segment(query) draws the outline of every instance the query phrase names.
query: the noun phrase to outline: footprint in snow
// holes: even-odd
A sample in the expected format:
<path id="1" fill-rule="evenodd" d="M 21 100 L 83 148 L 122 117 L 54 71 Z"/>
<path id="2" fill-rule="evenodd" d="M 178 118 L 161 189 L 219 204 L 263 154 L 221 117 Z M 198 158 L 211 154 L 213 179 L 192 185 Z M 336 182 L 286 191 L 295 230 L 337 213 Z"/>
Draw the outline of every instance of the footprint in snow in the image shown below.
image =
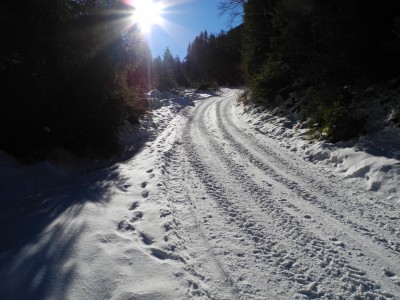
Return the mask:
<path id="1" fill-rule="evenodd" d="M 135 210 L 139 205 L 140 204 L 136 201 L 134 202 L 133 202 L 129 208 L 129 210 Z"/>
<path id="2" fill-rule="evenodd" d="M 167 215 L 171 215 L 171 211 L 166 209 L 161 209 L 160 212 L 160 218 L 163 218 L 169 216 Z"/>
<path id="3" fill-rule="evenodd" d="M 120 191 L 125 192 L 127 192 L 129 188 L 131 185 L 129 184 L 121 184 L 123 185 L 118 185 L 117 187 Z"/>
<path id="4" fill-rule="evenodd" d="M 132 224 L 131 224 L 125 220 L 124 220 L 118 223 L 118 231 L 134 231 L 135 229 Z"/>
<path id="5" fill-rule="evenodd" d="M 171 259 L 172 260 L 180 260 L 183 262 L 185 262 L 183 258 L 179 256 L 172 253 L 169 253 L 163 250 L 155 248 L 151 248 L 151 254 L 155 257 L 161 260 Z"/>
<path id="6" fill-rule="evenodd" d="M 149 173 L 149 178 L 151 178 L 155 177 L 155 174 L 153 173 L 153 169 L 150 169 L 145 172 Z"/>
<path id="7" fill-rule="evenodd" d="M 392 278 L 396 277 L 396 274 L 388 270 L 384 270 L 384 273 L 387 277 Z"/>
<path id="8" fill-rule="evenodd" d="M 142 182 L 140 186 L 142 187 L 140 188 L 145 188 L 147 186 L 147 182 L 145 181 L 146 182 Z"/>
<path id="9" fill-rule="evenodd" d="M 133 216 L 130 221 L 133 222 L 135 222 L 143 218 L 143 213 L 139 211 L 136 211 L 133 215 Z"/>
<path id="10" fill-rule="evenodd" d="M 166 232 L 170 231 L 172 228 L 170 223 L 165 223 L 163 226 L 163 227 L 165 231 Z"/>
<path id="11" fill-rule="evenodd" d="M 149 245 L 153 244 L 154 243 L 153 239 L 149 236 L 142 232 L 140 232 L 139 235 L 144 244 Z"/>

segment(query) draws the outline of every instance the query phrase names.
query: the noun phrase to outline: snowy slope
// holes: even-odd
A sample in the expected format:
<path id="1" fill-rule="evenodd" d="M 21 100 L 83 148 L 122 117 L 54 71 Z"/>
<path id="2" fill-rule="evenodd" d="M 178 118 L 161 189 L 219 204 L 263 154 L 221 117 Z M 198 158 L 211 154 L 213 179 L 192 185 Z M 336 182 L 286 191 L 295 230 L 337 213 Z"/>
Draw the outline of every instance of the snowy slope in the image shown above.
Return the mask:
<path id="1" fill-rule="evenodd" d="M 310 145 L 284 120 L 260 111 L 246 112 L 236 101 L 240 91 L 225 89 L 222 95 L 196 102 L 194 108 L 183 102 L 173 113 L 174 103 L 153 91 L 155 113 L 163 122 L 153 134 L 156 138 L 148 141 L 140 152 L 130 159 L 102 169 L 79 175 L 72 181 L 23 199 L 24 206 L 3 205 L 0 221 L 2 245 L 0 249 L 0 299 L 311 299 L 400 299 L 400 217 L 397 169 L 399 157 L 377 157 L 352 145 L 332 146 L 326 144 Z M 134 129 L 126 128 L 123 137 L 128 148 L 129 134 L 136 134 Z M 368 177 L 381 183 L 372 188 Z M 370 167 L 359 171 L 353 165 Z"/>

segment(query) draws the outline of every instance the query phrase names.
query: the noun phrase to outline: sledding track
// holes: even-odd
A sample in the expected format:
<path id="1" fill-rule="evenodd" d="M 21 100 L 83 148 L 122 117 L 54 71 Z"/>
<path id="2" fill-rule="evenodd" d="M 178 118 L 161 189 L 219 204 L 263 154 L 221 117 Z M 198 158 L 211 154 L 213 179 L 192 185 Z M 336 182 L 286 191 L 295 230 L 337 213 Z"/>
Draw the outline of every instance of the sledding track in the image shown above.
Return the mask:
<path id="1" fill-rule="evenodd" d="M 165 138 L 158 139 L 156 147 L 162 149 L 158 163 L 161 170 L 163 186 L 160 195 L 169 203 L 175 222 L 168 231 L 169 241 L 174 240 L 173 252 L 186 258 L 181 260 L 190 276 L 188 298 L 215 299 L 307 299 L 311 298 L 336 299 L 398 299 L 400 294 L 400 236 L 398 222 L 400 216 L 394 215 L 384 203 L 378 201 L 362 187 L 345 182 L 322 168 L 305 161 L 300 157 L 281 146 L 272 138 L 247 128 L 236 108 L 239 91 L 229 90 L 218 96 L 198 103 L 195 108 L 183 111 L 178 122 L 173 123 L 174 129 L 164 131 Z"/>

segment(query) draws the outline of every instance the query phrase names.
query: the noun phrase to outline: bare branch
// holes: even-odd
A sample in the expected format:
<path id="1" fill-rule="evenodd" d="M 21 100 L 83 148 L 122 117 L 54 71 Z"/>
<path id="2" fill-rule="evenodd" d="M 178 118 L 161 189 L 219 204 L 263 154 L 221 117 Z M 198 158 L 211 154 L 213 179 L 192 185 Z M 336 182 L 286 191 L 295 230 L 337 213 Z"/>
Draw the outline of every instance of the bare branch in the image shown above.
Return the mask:
<path id="1" fill-rule="evenodd" d="M 234 21 L 240 16 L 244 13 L 236 11 L 239 7 L 243 7 L 247 0 L 221 0 L 218 6 L 219 14 L 219 16 L 229 13 L 228 25 L 231 26 Z"/>

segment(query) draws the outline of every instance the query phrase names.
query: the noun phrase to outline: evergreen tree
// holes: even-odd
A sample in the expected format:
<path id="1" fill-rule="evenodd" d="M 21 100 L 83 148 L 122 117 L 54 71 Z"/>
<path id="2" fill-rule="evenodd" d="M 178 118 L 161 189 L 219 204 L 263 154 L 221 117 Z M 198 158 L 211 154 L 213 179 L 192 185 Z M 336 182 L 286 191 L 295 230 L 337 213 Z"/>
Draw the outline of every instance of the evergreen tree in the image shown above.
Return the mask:
<path id="1" fill-rule="evenodd" d="M 199 85 L 206 83 L 215 82 L 221 85 L 227 84 L 236 85 L 242 82 L 240 67 L 241 25 L 239 27 L 232 29 L 226 33 L 222 32 L 218 35 L 212 34 L 208 35 L 207 31 L 200 33 L 188 47 L 188 53 L 184 65 L 190 81 Z"/>
<path id="2" fill-rule="evenodd" d="M 176 80 L 177 85 L 180 87 L 186 87 L 190 86 L 189 81 L 184 69 L 184 65 L 183 64 L 178 56 L 175 57 L 174 66 L 174 72 Z"/>
<path id="3" fill-rule="evenodd" d="M 305 110 L 314 119 L 313 124 L 318 123 L 322 129 L 329 133 L 331 139 L 336 140 L 353 136 L 362 130 L 362 119 L 356 119 L 351 112 L 353 107 L 360 99 L 359 95 L 362 90 L 361 82 L 385 80 L 397 75 L 400 62 L 399 21 L 400 2 L 392 0 L 382 2 L 370 0 L 356 0 L 352 1 L 338 0 L 227 0 L 221 2 L 221 8 L 225 12 L 240 5 L 243 5 L 244 17 L 241 59 L 244 76 L 252 94 L 253 99 L 267 106 L 275 106 L 281 104 L 279 99 L 285 99 L 291 91 L 312 87 L 313 91 Z"/>
<path id="4" fill-rule="evenodd" d="M 177 83 L 176 81 L 177 75 L 176 73 L 177 69 L 176 62 L 169 48 L 167 47 L 164 52 L 162 59 L 158 56 L 153 62 L 155 70 L 157 75 L 156 75 L 158 79 L 156 83 L 156 87 L 161 90 L 165 91 L 167 90 L 171 90 L 177 87 Z"/>

